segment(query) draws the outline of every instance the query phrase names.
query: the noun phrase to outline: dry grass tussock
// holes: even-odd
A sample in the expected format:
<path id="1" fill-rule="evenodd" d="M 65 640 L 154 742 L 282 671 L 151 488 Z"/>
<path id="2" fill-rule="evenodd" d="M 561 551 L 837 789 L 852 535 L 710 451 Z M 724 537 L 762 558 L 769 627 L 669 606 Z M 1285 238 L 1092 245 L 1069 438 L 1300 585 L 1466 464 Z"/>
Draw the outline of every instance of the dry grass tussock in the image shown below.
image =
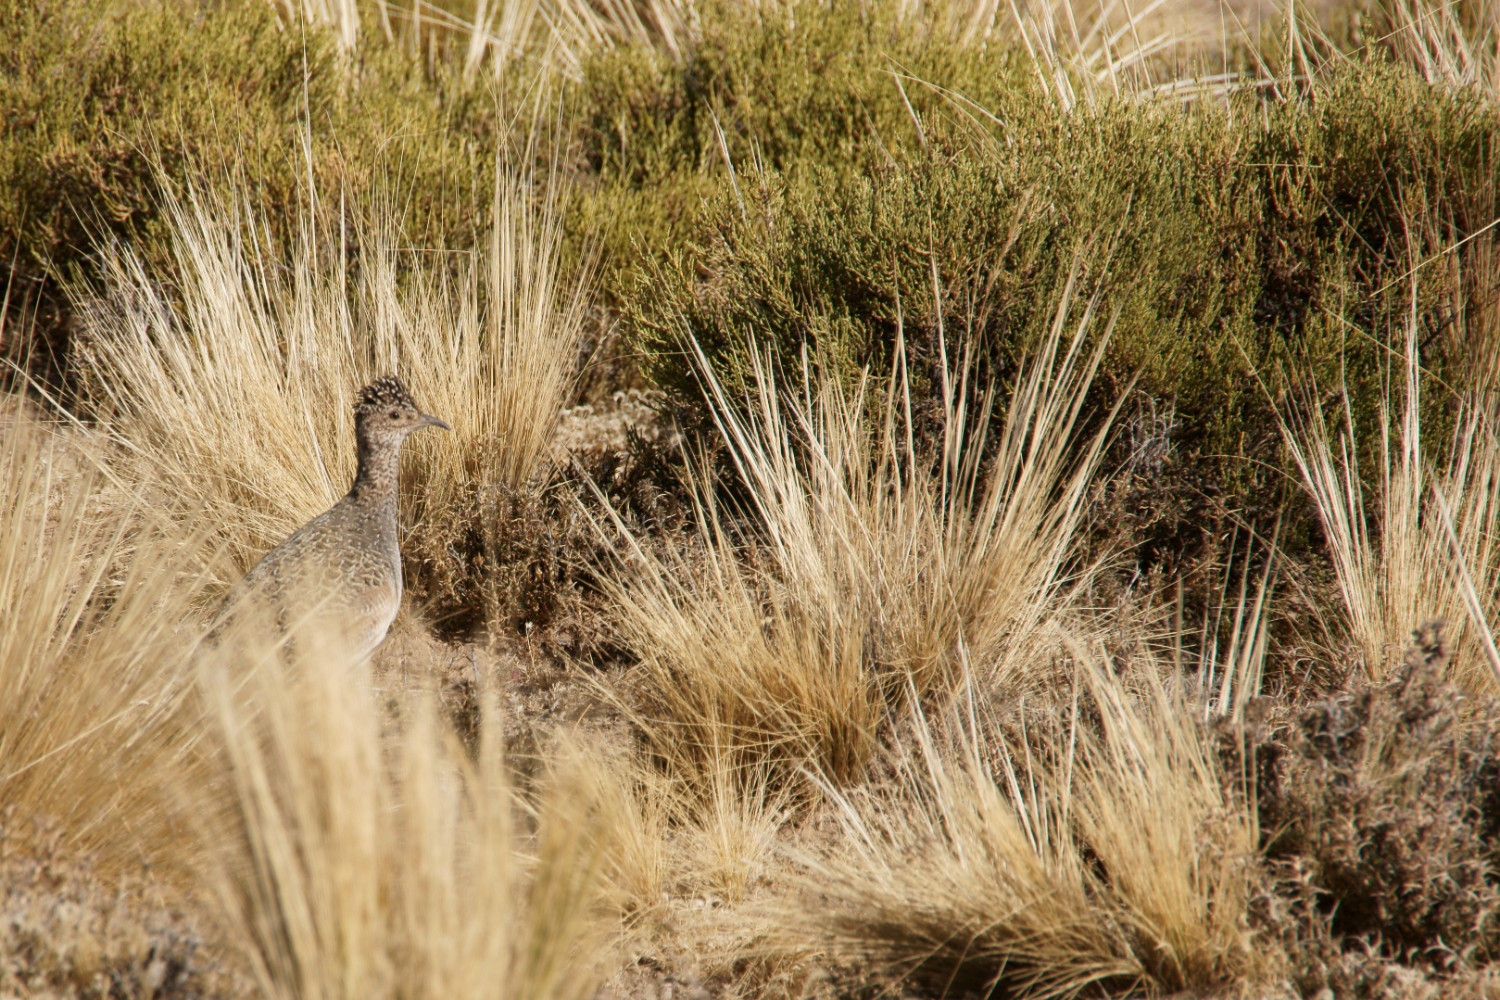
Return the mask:
<path id="1" fill-rule="evenodd" d="M 1097 471 L 1109 421 L 1085 433 L 1081 403 L 1109 334 L 1071 280 L 1060 297 L 1048 336 L 1018 374 L 1001 427 L 987 426 L 992 398 L 978 400 L 964 361 L 946 361 L 941 455 L 917 455 L 904 368 L 883 381 L 866 376 L 848 388 L 827 372 L 798 392 L 783 390 L 769 361 L 756 360 L 748 406 L 735 405 L 704 363 L 699 370 L 741 488 L 742 501 L 722 501 L 702 463 L 690 483 L 702 531 L 700 545 L 681 556 L 655 554 L 616 522 L 630 550 L 611 586 L 630 645 L 641 655 L 646 700 L 639 722 L 657 753 L 708 802 L 727 773 L 743 787 L 784 784 L 806 762 L 843 781 L 857 776 L 869 759 L 881 726 L 912 685 L 921 695 L 953 689 L 971 652 L 1008 665 L 1022 661 L 987 657 L 1002 646 L 1024 646 L 1041 620 L 1067 602 L 1088 485 Z M 1030 678 L 1009 668 L 988 681 L 1024 686 Z"/>
<path id="2" fill-rule="evenodd" d="M 1461 401 L 1452 440 L 1436 455 L 1422 437 L 1423 391 L 1435 389 L 1420 365 L 1414 286 L 1412 312 L 1404 332 L 1402 352 L 1387 375 L 1383 402 L 1377 415 L 1379 448 L 1371 468 L 1362 468 L 1354 418 L 1345 392 L 1341 425 L 1335 432 L 1312 395 L 1286 411 L 1282 433 L 1322 523 L 1342 600 L 1348 641 L 1357 649 L 1365 675 L 1379 682 L 1400 662 L 1411 630 L 1430 620 L 1445 620 L 1452 657 L 1447 662 L 1448 675 L 1472 690 L 1492 691 L 1500 681 L 1500 664 L 1488 624 L 1500 613 L 1500 549 L 1495 545 L 1500 523 L 1500 447 L 1496 444 L 1497 416 L 1492 403 L 1480 394 Z"/>
<path id="3" fill-rule="evenodd" d="M 263 995 L 288 998 L 517 997 L 553 1000 L 590 997 L 609 963 L 607 926 L 599 921 L 603 863 L 613 822 L 579 768 L 558 767 L 529 799 L 510 785 L 497 706 L 486 698 L 473 754 L 437 716 L 431 701 L 383 705 L 364 674 L 307 628 L 278 650 L 241 634 L 203 662 L 200 678 L 221 783 L 178 787 L 184 808 L 202 824 L 205 883 L 214 889 L 233 939 L 243 943 Z"/>
<path id="4" fill-rule="evenodd" d="M 454 430 L 408 443 L 404 520 L 441 516 L 474 480 L 520 484 L 542 466 L 553 427 L 573 385 L 584 289 L 559 287 L 557 260 L 561 233 L 551 200 L 533 201 L 532 180 L 503 173 L 494 198 L 495 233 L 488 249 L 463 256 L 452 272 L 409 264 L 388 231 L 353 233 L 326 227 L 315 204 L 298 221 L 302 238 L 293 259 L 276 268 L 256 235 L 265 221 L 227 196 L 197 190 L 162 206 L 173 235 L 178 285 L 170 295 L 143 261 L 129 251 L 105 254 L 108 284 L 103 296 L 79 293 L 93 390 L 115 439 L 141 460 L 138 473 L 155 487 L 157 500 L 174 515 L 218 527 L 213 542 L 226 546 L 239 569 L 341 496 L 354 475 L 353 392 L 376 374 L 398 371 L 423 409 L 446 420 Z M 354 245 L 359 245 L 357 268 L 349 263 Z"/>
<path id="5" fill-rule="evenodd" d="M 104 449 L 95 441 L 15 408 L 0 419 L 0 606 L 6 609 L 0 633 L 0 799 L 14 816 L 55 820 L 72 846 L 98 850 L 107 864 L 148 860 L 170 871 L 188 853 L 170 833 L 171 812 L 160 792 L 166 774 L 197 775 L 189 662 L 183 651 L 193 643 L 188 609 L 202 582 L 193 560 L 194 547 L 160 524 L 133 487 L 120 483 L 107 469 Z"/>
<path id="6" fill-rule="evenodd" d="M 918 714 L 909 737 L 893 745 L 891 778 L 847 792 L 826 786 L 843 834 L 834 848 L 804 856 L 802 890 L 773 906 L 772 949 L 828 954 L 833 960 L 950 994 L 1012 990 L 1031 997 L 1072 997 L 1093 989 L 1167 991 L 1269 983 L 1281 972 L 1278 951 L 1258 942 L 1248 922 L 1249 903 L 1258 889 L 1256 814 L 1245 805 L 1228 805 L 1212 732 L 1196 722 L 1196 706 L 1146 673 L 1132 691 L 1099 656 L 1074 648 L 1076 690 L 1072 705 L 1003 726 L 978 706 L 973 688 L 959 708 L 935 719 Z"/>
<path id="7" fill-rule="evenodd" d="M 608 903 L 638 947 L 662 942 L 664 930 L 682 935 L 678 947 L 697 934 L 741 930 L 734 915 L 726 921 L 683 919 L 687 909 L 700 914 L 707 907 L 739 905 L 772 881 L 778 837 L 791 815 L 789 795 L 762 782 L 745 782 L 744 775 L 725 768 L 707 780 L 707 794 L 700 796 L 635 752 L 607 746 L 597 739 L 570 736 L 554 751 L 564 767 L 588 780 L 586 795 L 605 804 L 600 808 L 616 824 L 606 842 L 603 871 Z M 727 967 L 740 957 L 735 952 L 720 956 Z"/>

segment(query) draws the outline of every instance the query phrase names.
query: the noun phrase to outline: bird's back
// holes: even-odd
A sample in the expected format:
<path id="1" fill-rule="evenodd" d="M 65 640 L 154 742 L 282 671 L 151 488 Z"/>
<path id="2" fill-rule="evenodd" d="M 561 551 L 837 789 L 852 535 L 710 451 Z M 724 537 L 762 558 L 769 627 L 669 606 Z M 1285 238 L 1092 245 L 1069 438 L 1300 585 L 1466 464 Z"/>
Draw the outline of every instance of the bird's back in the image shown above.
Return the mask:
<path id="1" fill-rule="evenodd" d="M 227 599 L 222 617 L 246 606 L 274 620 L 283 631 L 311 619 L 329 624 L 348 642 L 355 657 L 367 655 L 383 640 L 398 611 L 402 592 L 401 565 L 394 510 L 385 511 L 350 496 L 307 523 L 270 551 L 249 571 Z"/>

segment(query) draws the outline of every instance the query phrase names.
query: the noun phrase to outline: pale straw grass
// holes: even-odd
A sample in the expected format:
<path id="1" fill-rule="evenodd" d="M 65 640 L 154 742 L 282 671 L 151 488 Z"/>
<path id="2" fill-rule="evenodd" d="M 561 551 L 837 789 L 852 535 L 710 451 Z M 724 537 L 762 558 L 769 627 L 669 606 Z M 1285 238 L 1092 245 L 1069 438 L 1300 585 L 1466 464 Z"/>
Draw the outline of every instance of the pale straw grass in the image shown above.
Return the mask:
<path id="1" fill-rule="evenodd" d="M 233 939 L 241 942 L 263 995 L 288 998 L 513 997 L 529 1000 L 585 1000 L 609 971 L 611 922 L 601 918 L 603 860 L 614 821 L 585 790 L 590 783 L 561 770 L 528 805 L 510 786 L 497 704 L 484 698 L 476 753 L 471 754 L 423 698 L 401 707 L 381 704 L 363 670 L 305 628 L 277 649 L 244 630 L 206 658 L 199 677 L 221 777 L 213 787 L 181 786 L 183 811 L 198 818 L 207 853 L 202 869 Z"/>
<path id="2" fill-rule="evenodd" d="M 1255 890 L 1257 829 L 1252 806 L 1228 803 L 1211 732 L 1195 720 L 1197 706 L 1155 680 L 1154 665 L 1128 687 L 1098 655 L 1072 648 L 1077 689 L 1070 715 L 1066 701 L 1055 710 L 1058 723 L 1039 736 L 995 723 L 978 704 L 978 690 L 940 719 L 917 714 L 910 736 L 892 746 L 893 777 L 864 790 L 825 786 L 842 834 L 822 850 L 798 854 L 806 870 L 800 888 L 770 908 L 766 940 L 947 993 L 1000 991 L 1045 999 L 1089 995 L 1090 990 L 1163 992 L 1249 986 L 1276 976 L 1281 958 L 1274 944 L 1258 941 L 1248 927 L 1248 908 Z"/>
<path id="3" fill-rule="evenodd" d="M 1366 676 L 1378 682 L 1400 663 L 1413 631 L 1429 621 L 1442 619 L 1453 655 L 1449 668 L 1451 678 L 1473 690 L 1494 689 L 1500 664 L 1491 662 L 1489 631 L 1499 609 L 1500 549 L 1495 543 L 1500 524 L 1500 444 L 1496 438 L 1496 416 L 1483 400 L 1463 400 L 1452 439 L 1436 450 L 1423 433 L 1423 392 L 1432 382 L 1419 363 L 1415 284 L 1400 353 L 1387 377 L 1374 428 L 1374 468 L 1365 467 L 1357 443 L 1361 432 L 1344 391 L 1341 423 L 1335 431 L 1315 398 L 1304 398 L 1283 413 L 1282 434 L 1322 523 L 1345 614 L 1345 628 Z"/>
<path id="4" fill-rule="evenodd" d="M 0 584 L 4 623 L 0 628 L 0 799 L 11 817 L 57 821 L 72 845 L 97 852 L 107 867 L 146 861 L 169 873 L 190 851 L 174 840 L 171 808 L 160 790 L 168 774 L 198 775 L 190 665 L 186 652 L 193 645 L 188 610 L 201 581 L 189 540 L 161 524 L 132 489 L 110 476 L 102 446 L 69 426 L 32 417 L 17 400 L 0 418 Z"/>
<path id="5" fill-rule="evenodd" d="M 1490 0 L 1468 0 L 1464 4 L 1439 0 L 1382 0 L 1378 8 L 1389 23 L 1389 31 L 1380 36 L 1379 41 L 1399 59 L 1415 68 L 1429 84 L 1456 90 L 1472 90 L 1492 100 L 1500 99 L 1500 4 Z"/>
<path id="6" fill-rule="evenodd" d="M 363 36 L 373 29 L 433 69 L 441 65 L 460 65 L 468 78 L 485 71 L 498 77 L 518 62 L 581 80 L 586 60 L 596 52 L 626 45 L 658 49 L 677 63 L 688 59 L 695 41 L 696 4 L 691 0 L 474 0 L 464 3 L 391 0 L 270 0 L 286 24 L 306 23 L 329 29 L 341 51 L 350 54 L 359 48 Z"/>
<path id="7" fill-rule="evenodd" d="M 862 772 L 883 724 L 910 684 L 923 694 L 951 689 L 960 674 L 960 647 L 988 651 L 1023 644 L 1072 587 L 1088 485 L 1098 470 L 1109 419 L 1084 431 L 1084 400 L 1109 332 L 1096 330 L 1095 300 L 1081 301 L 1070 278 L 1039 348 L 1020 368 L 1000 427 L 987 426 L 994 398 L 977 399 L 966 362 L 947 361 L 941 394 L 945 431 L 931 460 L 916 453 L 904 367 L 884 381 L 865 376 L 849 388 L 824 371 L 798 391 L 785 391 L 768 359 L 754 357 L 752 387 L 744 406 L 734 403 L 699 354 L 701 379 L 746 500 L 726 508 L 701 463 L 690 481 L 702 529 L 700 546 L 683 556 L 653 554 L 615 522 L 629 549 L 609 586 L 631 646 L 641 655 L 644 703 L 632 707 L 652 749 L 707 802 L 725 771 L 744 782 L 793 782 L 804 761 L 847 781 Z M 1024 675 L 991 678 L 1024 685 Z"/>
<path id="8" fill-rule="evenodd" d="M 573 385 L 584 304 L 584 286 L 559 284 L 559 220 L 550 196 L 533 198 L 533 179 L 502 172 L 494 196 L 494 237 L 481 252 L 459 254 L 451 269 L 400 248 L 393 234 L 378 227 L 356 234 L 328 224 L 316 206 L 304 206 L 291 259 L 280 259 L 265 232 L 267 222 L 230 195 L 194 190 L 163 203 L 175 258 L 175 284 L 169 288 L 139 256 L 113 247 L 104 252 L 105 294 L 79 291 L 79 312 L 94 397 L 116 440 L 140 460 L 138 473 L 154 485 L 164 510 L 211 525 L 239 571 L 343 494 L 354 476 L 353 396 L 358 387 L 380 373 L 398 372 L 423 410 L 445 419 L 453 431 L 420 436 L 406 446 L 403 519 L 439 515 L 476 480 L 517 485 L 542 470 L 548 440 Z"/>

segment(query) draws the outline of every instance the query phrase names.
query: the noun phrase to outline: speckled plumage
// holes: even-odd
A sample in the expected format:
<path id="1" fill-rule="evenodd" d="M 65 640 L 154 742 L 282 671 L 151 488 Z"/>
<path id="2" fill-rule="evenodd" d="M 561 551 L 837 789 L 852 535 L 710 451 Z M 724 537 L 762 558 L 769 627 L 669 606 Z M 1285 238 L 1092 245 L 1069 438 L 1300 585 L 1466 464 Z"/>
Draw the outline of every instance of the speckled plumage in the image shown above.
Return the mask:
<path id="1" fill-rule="evenodd" d="M 383 640 L 401 604 L 402 578 L 397 512 L 400 447 L 409 433 L 425 426 L 449 427 L 442 420 L 420 413 L 404 385 L 394 376 L 383 376 L 360 390 L 355 408 L 358 469 L 350 491 L 330 509 L 305 524 L 267 554 L 250 570 L 226 600 L 220 621 L 248 605 L 273 616 L 281 628 L 303 614 L 330 622 L 348 642 L 354 657 L 368 656 Z"/>

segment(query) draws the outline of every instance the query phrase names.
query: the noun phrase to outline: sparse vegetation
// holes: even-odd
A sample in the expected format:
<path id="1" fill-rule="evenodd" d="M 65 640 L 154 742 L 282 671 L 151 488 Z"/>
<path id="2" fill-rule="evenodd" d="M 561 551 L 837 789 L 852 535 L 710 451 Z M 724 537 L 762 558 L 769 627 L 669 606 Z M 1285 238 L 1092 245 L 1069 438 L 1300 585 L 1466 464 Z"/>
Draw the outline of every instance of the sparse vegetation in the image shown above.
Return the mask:
<path id="1" fill-rule="evenodd" d="M 0 2 L 0 345 L 9 363 L 0 422 L 0 994 L 107 998 L 791 997 L 1490 996 L 1500 980 L 1497 465 L 1500 4 L 1342 0 L 1310 5 L 871 3 L 280 0 Z M 373 663 L 350 663 L 314 615 L 283 637 L 243 623 L 203 641 L 218 596 L 260 554 L 341 494 L 352 471 L 351 393 L 391 369 L 454 431 L 412 441 L 402 477 L 407 607 Z"/>

